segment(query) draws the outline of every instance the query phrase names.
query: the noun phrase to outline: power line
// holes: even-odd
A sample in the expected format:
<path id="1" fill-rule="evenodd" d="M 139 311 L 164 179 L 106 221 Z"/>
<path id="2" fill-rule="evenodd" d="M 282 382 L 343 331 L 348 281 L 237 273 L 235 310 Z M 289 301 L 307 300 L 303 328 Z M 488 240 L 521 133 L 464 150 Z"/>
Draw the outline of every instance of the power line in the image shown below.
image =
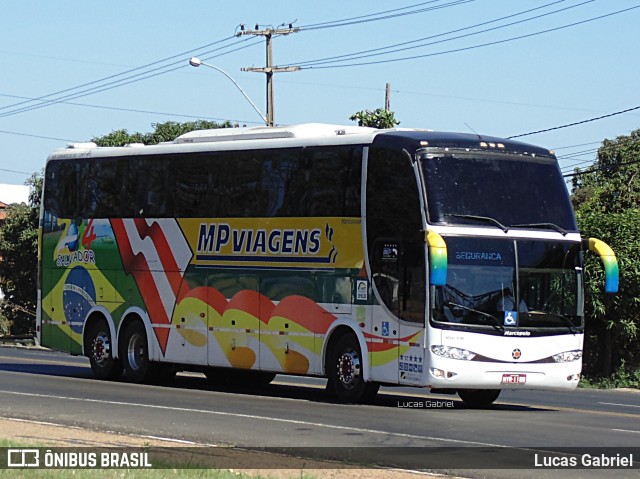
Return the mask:
<path id="1" fill-rule="evenodd" d="M 390 19 L 424 12 L 456 6 L 462 4 L 469 3 L 476 0 L 460 0 L 452 1 L 446 4 L 404 12 L 400 11 L 424 5 L 436 3 L 442 0 L 433 0 L 400 8 L 393 9 L 376 13 L 327 22 L 302 26 L 305 31 L 339 27 Z"/>
<path id="2" fill-rule="evenodd" d="M 593 173 L 598 171 L 602 171 L 611 168 L 603 165 L 598 165 L 588 170 L 580 171 L 569 174 L 565 174 L 562 176 L 566 178 L 570 177 L 581 176 Z M 624 162 L 620 163 L 613 166 L 614 168 L 618 168 L 622 166 L 626 166 L 640 163 L 640 160 L 630 160 L 632 161 Z"/>
<path id="3" fill-rule="evenodd" d="M 513 14 L 449 31 L 387 46 L 340 55 L 312 60 L 297 62 L 296 63 L 302 66 L 315 66 L 329 63 L 339 62 L 395 53 L 433 45 L 463 38 L 493 31 L 544 17 L 550 15 L 581 6 L 587 3 L 591 3 L 596 0 L 588 0 L 584 2 L 557 10 L 517 21 L 479 31 L 437 41 L 410 46 L 405 46 L 441 37 L 487 25 L 519 16 L 548 7 L 552 5 L 565 2 L 567 0 L 556 0 L 556 1 L 534 8 L 526 10 Z"/>
<path id="4" fill-rule="evenodd" d="M 175 62 L 148 70 L 116 80 L 82 90 L 49 100 L 45 100 L 44 98 L 75 90 L 85 86 L 103 82 L 109 79 L 126 74 L 126 72 L 114 75 L 79 86 L 70 88 L 34 99 L 34 101 L 40 101 L 41 103 L 11 110 L 0 114 L 0 118 L 38 109 L 61 103 L 67 100 L 72 100 L 123 86 L 132 83 L 169 73 L 185 67 L 184 58 L 179 61 Z M 213 58 L 225 55 L 253 45 L 248 45 L 224 52 L 209 58 Z M 205 54 L 220 50 L 229 47 L 229 46 L 214 49 L 203 53 Z M 146 67 L 167 61 L 165 59 L 145 65 Z M 128 71 L 130 72 L 136 71 L 145 67 L 141 67 Z M 180 55 L 175 55 L 167 58 L 174 58 Z M 23 104 L 29 102 L 20 102 L 17 104 Z M 189 50 L 192 52 L 197 50 Z"/>
<path id="5" fill-rule="evenodd" d="M 489 46 L 501 44 L 513 41 L 532 37 L 584 24 L 622 13 L 635 9 L 640 8 L 640 4 L 636 6 L 572 23 L 531 33 L 494 41 L 471 46 L 431 53 L 392 59 L 353 63 L 338 65 L 312 66 L 303 67 L 306 69 L 317 69 L 340 68 L 371 65 L 388 63 L 411 60 L 467 51 Z"/>
<path id="6" fill-rule="evenodd" d="M 174 71 L 183 67 L 183 57 L 197 51 L 234 39 L 236 35 L 189 50 L 131 69 L 96 80 L 62 90 L 1 107 L 0 110 L 6 110 L 38 101 L 42 103 L 8 111 L 0 114 L 0 118 L 36 109 L 93 94 Z M 431 9 L 447 7 L 470 2 L 476 0 L 459 0 L 427 9 L 422 9 L 399 13 L 403 10 L 440 1 L 441 0 L 432 0 L 414 5 L 349 19 L 337 20 L 323 24 L 309 25 L 307 29 L 327 28 L 341 26 L 368 21 L 382 20 L 398 16 L 418 13 Z M 177 62 L 149 70 L 150 67 L 164 63 L 177 58 L 181 59 Z M 221 56 L 203 57 L 213 51 L 199 53 L 199 56 L 207 60 Z M 76 90 L 98 84 L 100 85 L 77 92 Z M 103 82 L 125 76 L 130 75 L 107 83 Z M 391 12 L 398 12 L 392 15 L 380 16 Z M 134 75 L 130 74 L 141 70 L 147 70 Z M 180 65 L 176 68 L 167 69 L 175 65 Z M 373 18 L 364 19 L 373 16 L 378 16 L 378 18 Z M 70 94 L 60 97 L 58 96 L 66 93 Z M 49 99 L 54 97 L 60 98 Z"/>
<path id="7" fill-rule="evenodd" d="M 28 100 L 0 107 L 0 110 L 11 108 L 30 102 L 43 100 L 47 98 L 78 89 L 108 80 L 121 76 L 165 62 L 179 57 L 183 57 L 193 51 L 212 46 L 234 38 L 233 36 L 221 40 L 204 45 L 195 49 L 184 52 L 131 69 L 96 80 L 92 81 L 73 87 L 68 88 Z"/>
<path id="8" fill-rule="evenodd" d="M 594 163 L 595 159 L 596 158 L 590 158 L 590 159 L 582 161 L 579 162 L 572 165 L 569 165 L 561 168 L 561 172 L 564 173 L 575 170 L 575 168 L 580 168 L 582 164 L 583 165 L 589 164 L 590 165 Z"/>
<path id="9" fill-rule="evenodd" d="M 636 106 L 631 108 L 596 117 L 580 121 L 562 125 L 545 129 L 535 131 L 507 137 L 509 139 L 522 137 L 556 130 L 587 123 L 611 117 L 632 111 L 640 109 L 640 106 Z"/>
<path id="10" fill-rule="evenodd" d="M 553 148 L 554 152 L 555 151 L 563 149 L 566 149 L 584 146 L 595 145 L 593 144 L 598 144 L 603 143 L 600 141 L 596 141 L 598 142 L 592 142 L 579 144 Z"/>
<path id="11" fill-rule="evenodd" d="M 182 114 L 165 112 L 137 109 L 99 105 L 66 101 L 61 101 L 58 103 L 67 105 L 84 107 L 87 108 L 100 109 L 125 112 L 158 115 L 174 117 L 178 117 L 196 119 L 201 119 L 215 121 L 229 121 L 241 123 L 257 124 L 261 124 L 260 122 L 244 120 L 225 118 L 209 117 L 193 115 Z M 4 94 L 0 94 L 0 96 L 25 99 L 33 99 L 28 97 Z"/>
<path id="12" fill-rule="evenodd" d="M 78 142 L 78 140 L 69 140 L 71 139 L 53 137 L 24 133 L 17 132 L 2 130 L 0 130 L 0 134 L 5 134 L 21 136 L 36 138 L 42 139 L 59 141 L 68 142 Z M 2 170 L 5 171 L 10 171 L 8 170 Z"/>
<path id="13" fill-rule="evenodd" d="M 572 168 L 580 164 L 588 163 L 594 161 L 592 154 L 597 153 L 597 149 L 587 151 L 578 153 L 575 155 L 560 156 L 556 158 L 560 161 L 567 162 L 572 162 L 572 164 L 566 166 L 562 169 Z M 585 155 L 590 155 L 589 159 L 585 160 Z"/>
<path id="14" fill-rule="evenodd" d="M 13 170 L 8 169 L 0 168 L 0 171 L 12 173 L 25 175 L 30 176 L 32 173 L 25 172 Z"/>

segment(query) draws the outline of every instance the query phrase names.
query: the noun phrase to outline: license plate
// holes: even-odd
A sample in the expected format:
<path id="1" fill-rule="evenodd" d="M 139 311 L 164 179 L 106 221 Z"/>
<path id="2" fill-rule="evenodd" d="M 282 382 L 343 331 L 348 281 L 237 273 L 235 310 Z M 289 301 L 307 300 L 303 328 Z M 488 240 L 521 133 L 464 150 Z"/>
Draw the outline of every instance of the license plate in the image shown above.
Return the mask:
<path id="1" fill-rule="evenodd" d="M 503 374 L 502 379 L 502 384 L 525 384 L 526 382 L 526 374 Z"/>

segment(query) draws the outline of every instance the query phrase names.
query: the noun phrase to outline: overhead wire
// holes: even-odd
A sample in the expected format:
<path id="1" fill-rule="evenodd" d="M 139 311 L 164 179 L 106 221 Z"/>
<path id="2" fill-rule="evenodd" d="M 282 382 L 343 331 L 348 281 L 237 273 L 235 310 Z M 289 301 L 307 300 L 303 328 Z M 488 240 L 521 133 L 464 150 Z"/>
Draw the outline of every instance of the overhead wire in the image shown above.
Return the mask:
<path id="1" fill-rule="evenodd" d="M 138 109 L 100 105 L 67 101 L 61 101 L 60 103 L 67 105 L 78 106 L 86 108 L 100 109 L 125 112 L 158 115 L 176 117 L 217 121 L 236 121 L 244 123 L 251 123 L 262 124 L 262 122 L 214 117 L 204 117 L 201 115 L 191 115 L 168 112 L 157 111 Z M 21 96 L 4 94 L 0 93 L 0 97 L 6 97 L 24 99 L 28 100 L 32 98 Z M 54 140 L 58 138 L 50 138 Z M 4 131 L 0 131 L 1 134 Z"/>
<path id="2" fill-rule="evenodd" d="M 131 69 L 96 80 L 38 97 L 29 99 L 9 105 L 1 106 L 0 110 L 6 110 L 35 102 L 41 102 L 37 104 L 0 113 L 0 118 L 44 107 L 50 105 L 100 92 L 174 71 L 182 67 L 182 60 L 178 62 L 181 66 L 177 68 L 170 68 L 174 63 L 149 70 L 150 67 L 164 63 L 177 58 L 182 58 L 186 55 L 236 38 L 236 35 L 192 49 Z M 413 14 L 437 8 L 445 8 L 449 6 L 471 2 L 476 0 L 459 0 L 429 8 L 407 11 L 402 11 L 421 6 L 438 2 L 442 0 L 432 0 L 412 5 L 367 15 L 307 26 L 311 29 L 327 28 L 368 21 L 381 20 L 398 16 Z M 207 55 L 219 49 L 199 53 L 199 56 Z M 101 85 L 79 91 L 77 90 L 97 84 Z M 109 82 L 107 81 L 126 75 L 130 76 Z M 221 55 L 205 57 L 206 61 Z M 142 73 L 131 75 L 130 74 L 142 70 L 147 70 Z M 61 97 L 59 96 L 69 92 L 75 92 Z M 242 41 L 251 41 L 251 39 L 246 39 Z M 228 52 L 238 51 L 237 49 Z M 53 97 L 57 98 L 47 100 Z"/>
<path id="3" fill-rule="evenodd" d="M 616 15 L 627 12 L 634 9 L 640 8 L 640 4 L 632 7 L 627 8 L 606 14 L 567 24 L 530 33 L 508 38 L 475 45 L 457 48 L 443 51 L 397 58 L 388 59 L 373 61 L 332 65 L 308 66 L 303 69 L 319 69 L 342 68 L 381 64 L 411 60 L 467 51 L 500 44 L 536 36 L 573 27 Z"/>
<path id="4" fill-rule="evenodd" d="M 69 102 L 71 100 L 168 73 L 184 67 L 183 60 L 149 70 L 148 68 L 205 48 L 229 41 L 236 37 L 228 37 L 193 49 L 113 75 L 35 98 L 31 98 L 14 104 L 0 107 L 1 110 L 38 101 L 42 103 L 0 113 L 0 118 L 54 104 Z M 628 8 L 557 27 L 515 37 L 457 49 L 408 57 L 343 65 L 323 66 L 308 66 L 304 68 L 331 68 L 393 62 L 439 55 L 473 49 L 508 42 L 579 25 L 626 12 L 640 7 L 636 5 Z M 439 0 L 432 0 L 414 5 L 363 16 L 306 26 L 305 30 L 344 26 L 348 24 L 387 19 L 396 16 L 412 14 L 435 9 L 435 7 L 420 9 L 414 7 L 435 3 Z M 606 118 L 639 109 L 638 106 L 617 112 L 581 121 L 508 137 L 516 138 L 573 126 Z M 440 35 L 450 34 L 521 15 L 565 1 L 559 0 L 539 7 L 449 32 Z M 593 0 L 584 2 L 528 19 L 522 20 L 483 31 L 465 35 L 469 36 L 527 21 L 580 6 Z M 466 0 L 447 3 L 436 7 L 444 8 L 470 2 L 475 0 Z M 250 44 L 204 59 L 208 60 L 254 45 Z M 71 93 L 58 98 L 47 100 L 52 97 L 93 85 L 100 83 L 100 85 Z M 230 47 L 228 46 L 200 53 L 200 57 Z M 405 42 L 382 48 L 386 49 L 410 43 Z M 125 75 L 130 75 L 107 83 L 103 82 Z M 124 111 L 135 111 L 148 113 L 143 110 L 120 109 Z M 411 42 L 423 41 L 435 37 L 433 36 Z M 379 50 L 373 49 L 357 53 L 365 53 Z M 143 72 L 132 75 L 128 74 L 147 69 Z M 179 63 L 179 67 L 169 68 Z M 405 11 L 412 8 L 415 10 Z"/>
<path id="5" fill-rule="evenodd" d="M 3 130 L 0 130 L 0 133 L 5 134 L 21 136 L 43 139 L 59 141 L 70 142 L 77 142 L 77 140 L 72 140 L 64 138 L 51 137 L 47 136 L 32 134 L 16 132 Z"/>
<path id="6" fill-rule="evenodd" d="M 0 171 L 11 173 L 20 174 L 29 176 L 33 174 L 33 172 L 29 173 L 15 170 L 0 168 Z"/>
<path id="7" fill-rule="evenodd" d="M 0 118 L 38 109 L 48 106 L 61 103 L 126 85 L 136 82 L 172 72 L 187 66 L 182 58 L 182 60 L 148 70 L 82 90 L 71 93 L 52 99 L 46 100 L 44 95 L 34 100 L 40 101 L 40 103 L 0 113 Z M 215 58 L 221 56 L 252 46 L 251 42 L 250 44 L 221 53 L 208 58 Z M 53 94 L 46 95 L 47 98 L 65 92 L 80 88 L 80 86 L 57 92 Z M 85 84 L 90 85 L 102 82 L 108 78 L 113 78 L 122 74 L 118 74 Z M 226 48 L 231 48 L 227 46 L 201 53 L 206 54 Z M 250 42 L 255 39 L 248 38 L 239 41 L 242 42 Z M 163 61 L 153 62 L 155 65 Z M 191 50 L 186 53 L 197 51 L 198 50 Z M 168 58 L 174 58 L 179 55 L 175 55 Z M 130 70 L 136 72 L 139 68 Z"/>
<path id="8" fill-rule="evenodd" d="M 597 142 L 580 143 L 582 144 L 571 145 L 553 148 L 554 152 L 555 151 L 563 149 L 567 149 L 585 146 L 593 145 L 603 143 L 600 141 L 595 141 Z"/>
<path id="9" fill-rule="evenodd" d="M 516 138 L 538 134 L 583 124 L 615 116 L 637 110 L 640 110 L 640 105 L 637 106 L 618 111 L 612 113 L 591 118 L 584 120 L 539 130 L 507 137 L 508 139 Z"/>
<path id="10" fill-rule="evenodd" d="M 607 167 L 600 165 L 596 165 L 592 168 L 568 174 L 563 174 L 563 177 L 566 178 L 578 176 L 582 176 L 607 169 Z M 640 160 L 636 159 L 637 160 L 632 160 L 625 162 L 620 163 L 615 165 L 616 169 L 622 166 L 627 166 L 640 163 Z"/>
<path id="11" fill-rule="evenodd" d="M 459 0 L 451 1 L 446 4 L 420 9 L 412 10 L 408 12 L 402 12 L 402 10 L 406 10 L 424 5 L 436 3 L 443 0 L 431 0 L 425 2 L 375 13 L 338 20 L 302 26 L 301 28 L 306 31 L 347 26 L 357 24 L 383 20 L 425 12 L 472 2 L 476 0 Z"/>
<path id="12" fill-rule="evenodd" d="M 476 28 L 519 16 L 557 4 L 565 2 L 567 0 L 557 0 L 547 4 L 508 15 L 491 20 L 433 35 L 382 47 L 312 60 L 293 62 L 297 65 L 303 67 L 307 65 L 313 66 L 336 62 L 337 61 L 348 61 L 375 56 L 389 54 L 433 45 L 463 38 L 493 31 L 558 13 L 590 3 L 596 0 L 588 0 L 581 3 L 521 20 L 479 31 L 437 41 L 410 46 L 404 45 L 410 45 Z"/>
<path id="13" fill-rule="evenodd" d="M 125 75 L 169 61 L 179 57 L 183 57 L 191 52 L 210 47 L 229 40 L 235 37 L 227 37 L 227 38 L 210 43 L 197 48 L 185 51 L 160 60 L 155 61 L 118 73 L 107 76 L 100 79 L 88 82 L 75 86 L 27 100 L 0 107 L 0 110 L 3 110 L 15 107 L 30 102 L 43 100 L 47 98 L 71 91 L 89 86 L 94 84 L 99 83 L 121 76 Z"/>

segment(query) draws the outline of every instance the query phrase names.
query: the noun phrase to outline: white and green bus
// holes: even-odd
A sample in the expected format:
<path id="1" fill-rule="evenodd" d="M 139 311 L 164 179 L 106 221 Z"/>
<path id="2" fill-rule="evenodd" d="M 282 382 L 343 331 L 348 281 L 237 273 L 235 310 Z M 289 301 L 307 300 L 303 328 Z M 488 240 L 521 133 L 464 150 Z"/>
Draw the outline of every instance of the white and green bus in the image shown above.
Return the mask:
<path id="1" fill-rule="evenodd" d="M 178 370 L 202 371 L 211 379 L 268 382 L 277 374 L 323 376 L 341 400 L 357 403 L 373 396 L 381 385 L 405 385 L 456 393 L 470 405 L 491 405 L 502 389 L 573 389 L 580 379 L 584 332 L 583 295 L 583 251 L 590 247 L 605 260 L 607 291 L 617 289 L 617 263 L 611 249 L 597 239 L 582 240 L 557 161 L 549 150 L 505 139 L 421 130 L 377 130 L 363 127 L 310 124 L 287 127 L 227 129 L 190 132 L 167 144 L 100 148 L 91 143 L 70 145 L 51 154 L 46 165 L 40 228 L 38 311 L 38 334 L 41 345 L 89 358 L 94 375 L 105 380 L 125 376 L 133 382 L 168 381 Z"/>

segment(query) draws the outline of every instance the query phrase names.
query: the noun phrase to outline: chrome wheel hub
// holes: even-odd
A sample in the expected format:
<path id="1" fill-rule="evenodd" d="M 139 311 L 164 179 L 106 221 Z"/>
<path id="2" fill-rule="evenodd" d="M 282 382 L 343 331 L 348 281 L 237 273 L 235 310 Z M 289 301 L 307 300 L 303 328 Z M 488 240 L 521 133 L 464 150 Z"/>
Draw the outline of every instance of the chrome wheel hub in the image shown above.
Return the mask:
<path id="1" fill-rule="evenodd" d="M 340 381 L 344 386 L 349 387 L 353 386 L 359 379 L 361 372 L 361 367 L 360 360 L 356 352 L 352 350 L 348 351 L 345 351 L 339 358 L 337 366 L 337 374 Z"/>
<path id="2" fill-rule="evenodd" d="M 91 355 L 95 362 L 99 365 L 104 365 L 106 361 L 110 360 L 111 354 L 111 348 L 109 336 L 105 333 L 102 332 L 97 334 L 91 345 Z"/>
<path id="3" fill-rule="evenodd" d="M 127 353 L 127 358 L 129 366 L 134 370 L 139 370 L 142 366 L 144 360 L 145 352 L 144 341 L 142 335 L 135 333 L 137 334 L 132 335 L 128 344 Z"/>

